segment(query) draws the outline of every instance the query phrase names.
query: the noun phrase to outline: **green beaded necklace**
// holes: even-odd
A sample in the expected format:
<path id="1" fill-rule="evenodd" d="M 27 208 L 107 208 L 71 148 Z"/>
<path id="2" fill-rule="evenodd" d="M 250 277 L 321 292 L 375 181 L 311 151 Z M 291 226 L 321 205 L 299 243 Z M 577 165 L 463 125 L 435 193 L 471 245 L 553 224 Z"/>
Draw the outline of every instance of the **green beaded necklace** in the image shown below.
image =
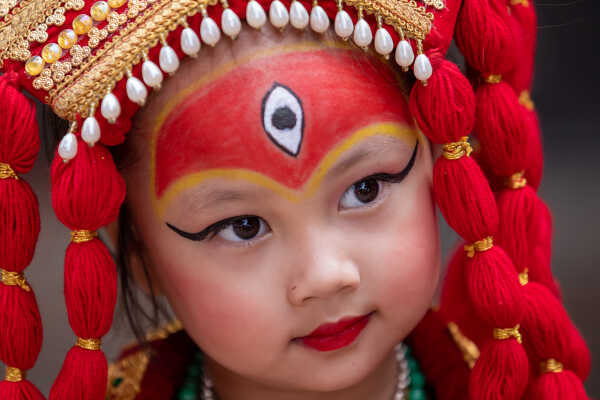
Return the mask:
<path id="1" fill-rule="evenodd" d="M 210 393 L 208 397 L 212 397 L 212 388 L 200 384 L 203 379 L 203 353 L 198 349 L 187 368 L 184 381 L 178 390 L 175 399 L 178 400 L 203 400 L 207 399 L 207 394 Z M 405 390 L 406 396 L 400 394 L 401 392 L 396 393 L 395 399 L 418 400 L 427 400 L 427 394 L 425 388 L 425 377 L 420 370 L 417 360 L 413 356 L 409 347 L 402 344 L 407 367 L 406 369 L 409 373 L 408 385 Z"/>

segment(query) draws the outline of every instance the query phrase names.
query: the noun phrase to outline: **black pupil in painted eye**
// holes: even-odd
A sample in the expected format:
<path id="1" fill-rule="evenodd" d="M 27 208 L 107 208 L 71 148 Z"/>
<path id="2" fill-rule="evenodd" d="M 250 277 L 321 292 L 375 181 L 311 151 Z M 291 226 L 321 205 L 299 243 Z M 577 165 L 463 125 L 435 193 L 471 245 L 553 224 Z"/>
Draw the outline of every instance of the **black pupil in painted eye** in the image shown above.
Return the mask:
<path id="1" fill-rule="evenodd" d="M 260 222 L 258 217 L 244 217 L 246 218 L 241 218 L 233 222 L 232 225 L 234 232 L 239 238 L 244 239 L 250 239 L 254 237 L 258 234 L 260 227 Z"/>
<path id="2" fill-rule="evenodd" d="M 376 179 L 370 178 L 359 182 L 354 185 L 354 192 L 358 200 L 364 203 L 368 203 L 374 201 L 377 197 L 379 190 L 379 185 Z"/>
<path id="3" fill-rule="evenodd" d="M 296 114 L 287 106 L 283 106 L 276 109 L 271 118 L 272 120 L 272 125 L 279 130 L 290 129 L 294 128 L 297 122 Z"/>

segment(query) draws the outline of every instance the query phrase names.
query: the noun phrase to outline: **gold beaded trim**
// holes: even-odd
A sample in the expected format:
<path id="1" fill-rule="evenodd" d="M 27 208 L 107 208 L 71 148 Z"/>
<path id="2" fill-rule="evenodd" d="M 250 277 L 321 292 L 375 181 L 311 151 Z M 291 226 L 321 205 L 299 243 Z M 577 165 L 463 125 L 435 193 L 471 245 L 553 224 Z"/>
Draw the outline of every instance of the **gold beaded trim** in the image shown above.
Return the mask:
<path id="1" fill-rule="evenodd" d="M 563 364 L 552 358 L 549 359 L 540 363 L 540 369 L 542 374 L 545 373 L 551 372 L 552 373 L 558 373 L 563 372 L 564 369 Z"/>
<path id="2" fill-rule="evenodd" d="M 524 90 L 520 93 L 519 98 L 519 103 L 523 106 L 530 111 L 533 111 L 535 108 L 534 102 L 532 100 L 530 96 L 530 92 L 528 90 Z"/>
<path id="3" fill-rule="evenodd" d="M 78 338 L 76 344 L 79 347 L 87 350 L 96 351 L 101 349 L 101 339 L 97 339 L 93 338 L 89 339 Z"/>
<path id="4" fill-rule="evenodd" d="M 502 80 L 502 75 L 500 74 L 491 74 L 484 77 L 484 81 L 487 83 L 494 84 L 500 83 Z"/>
<path id="5" fill-rule="evenodd" d="M 520 284 L 523 286 L 527 285 L 529 282 L 528 272 L 528 268 L 525 268 L 522 272 L 518 274 Z"/>
<path id="6" fill-rule="evenodd" d="M 4 270 L 5 269 L 0 269 L 0 275 L 1 283 L 7 286 L 17 286 L 24 290 L 28 292 L 31 291 L 31 287 L 29 286 L 25 277 L 23 273 L 16 272 Z"/>
<path id="7" fill-rule="evenodd" d="M 456 160 L 461 158 L 464 156 L 471 156 L 472 148 L 468 141 L 468 137 L 466 136 L 461 138 L 459 142 L 452 142 L 444 144 L 442 148 L 444 157 L 449 160 Z"/>
<path id="8" fill-rule="evenodd" d="M 494 328 L 493 335 L 494 339 L 499 340 L 504 340 L 512 338 L 515 338 L 520 345 L 522 343 L 522 339 L 521 335 L 519 331 L 520 325 L 517 324 L 514 328 Z"/>
<path id="9" fill-rule="evenodd" d="M 469 258 L 473 258 L 476 252 L 483 252 L 488 250 L 493 247 L 493 239 L 491 235 L 481 240 L 477 241 L 472 244 L 468 244 L 464 246 L 464 250 L 466 251 Z"/>
<path id="10" fill-rule="evenodd" d="M 453 322 L 448 322 L 448 329 L 450 333 L 452 338 L 462 353 L 464 361 L 466 362 L 470 369 L 472 369 L 480 355 L 480 352 L 476 344 L 468 338 L 462 334 L 457 324 Z"/>
<path id="11" fill-rule="evenodd" d="M 434 8 L 438 10 L 441 10 L 445 8 L 445 5 L 443 1 L 441 0 L 423 0 L 423 1 L 426 5 Z"/>
<path id="12" fill-rule="evenodd" d="M 527 181 L 525 177 L 524 176 L 524 171 L 520 171 L 520 172 L 515 173 L 509 177 L 506 181 L 506 186 L 507 186 L 512 189 L 519 189 L 524 187 L 527 185 Z"/>
<path id="13" fill-rule="evenodd" d="M 19 178 L 9 164 L 4 163 L 0 163 L 0 179 L 4 179 L 13 178 L 17 180 L 19 179 Z"/>
<path id="14" fill-rule="evenodd" d="M 84 230 L 73 230 L 75 231 L 71 231 L 71 241 L 75 243 L 82 243 L 87 242 L 92 240 L 98 236 L 98 234 L 96 231 Z"/>
<path id="15" fill-rule="evenodd" d="M 26 377 L 26 372 L 18 368 L 14 367 L 7 366 L 6 368 L 6 372 L 5 379 L 6 381 L 15 383 L 24 380 Z"/>

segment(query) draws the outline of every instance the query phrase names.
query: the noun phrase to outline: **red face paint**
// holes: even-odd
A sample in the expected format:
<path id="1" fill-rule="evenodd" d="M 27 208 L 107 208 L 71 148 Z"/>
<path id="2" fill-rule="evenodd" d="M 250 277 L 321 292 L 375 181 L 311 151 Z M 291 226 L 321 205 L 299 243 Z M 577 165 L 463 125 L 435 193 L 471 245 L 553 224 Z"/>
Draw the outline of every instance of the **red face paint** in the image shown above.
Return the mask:
<path id="1" fill-rule="evenodd" d="M 338 144 L 361 128 L 375 123 L 393 122 L 412 126 L 412 120 L 398 80 L 389 66 L 364 54 L 348 49 L 322 49 L 281 54 L 254 59 L 233 69 L 198 89 L 173 107 L 158 132 L 155 143 L 154 174 L 154 193 L 159 199 L 171 184 L 189 175 L 211 169 L 245 169 L 261 174 L 292 189 L 300 189 L 305 183 L 325 156 Z"/>

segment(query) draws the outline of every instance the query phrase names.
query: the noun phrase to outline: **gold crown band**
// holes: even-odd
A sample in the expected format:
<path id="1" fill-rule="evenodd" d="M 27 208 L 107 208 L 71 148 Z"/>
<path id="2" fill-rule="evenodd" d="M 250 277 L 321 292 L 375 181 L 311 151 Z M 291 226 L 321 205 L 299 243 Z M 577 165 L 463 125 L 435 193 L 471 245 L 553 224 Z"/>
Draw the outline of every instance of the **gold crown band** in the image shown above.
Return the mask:
<path id="1" fill-rule="evenodd" d="M 524 107 L 530 111 L 533 111 L 535 108 L 534 102 L 531 100 L 530 93 L 528 90 L 524 90 L 520 93 L 519 98 L 519 103 Z"/>
<path id="2" fill-rule="evenodd" d="M 506 181 L 506 186 L 512 189 L 519 189 L 524 187 L 527 185 L 527 181 L 525 177 L 524 176 L 524 171 L 520 171 L 511 175 Z"/>
<path id="3" fill-rule="evenodd" d="M 0 269 L 0 275 L 1 283 L 7 286 L 17 286 L 24 290 L 28 292 L 32 290 L 31 289 L 27 282 L 26 278 L 25 278 L 23 273 L 16 272 L 4 270 L 5 269 Z"/>
<path id="4" fill-rule="evenodd" d="M 0 179 L 4 179 L 13 178 L 17 180 L 19 179 L 19 178 L 9 164 L 4 163 L 0 163 Z"/>
<path id="5" fill-rule="evenodd" d="M 5 380 L 9 382 L 15 382 L 13 383 L 19 382 L 25 379 L 26 375 L 25 371 L 22 370 L 18 368 L 14 367 L 7 366 L 6 371 Z"/>
<path id="6" fill-rule="evenodd" d="M 444 157 L 449 160 L 455 160 L 459 159 L 464 156 L 471 156 L 472 148 L 468 141 L 468 137 L 467 136 L 460 138 L 460 141 L 447 143 L 443 145 L 442 149 Z"/>
<path id="7" fill-rule="evenodd" d="M 491 74 L 484 76 L 484 81 L 487 83 L 493 84 L 497 84 L 501 82 L 502 80 L 502 75 L 500 74 Z"/>
<path id="8" fill-rule="evenodd" d="M 464 335 L 460 330 L 457 324 L 453 322 L 448 322 L 448 329 L 453 339 L 457 346 L 462 352 L 464 361 L 466 362 L 470 369 L 472 369 L 480 355 L 480 352 L 476 344 Z"/>
<path id="9" fill-rule="evenodd" d="M 528 272 L 528 268 L 526 268 L 518 275 L 520 284 L 523 286 L 527 285 L 529 282 Z"/>
<path id="10" fill-rule="evenodd" d="M 89 339 L 78 338 L 76 344 L 79 347 L 87 350 L 96 351 L 101 349 L 101 339 L 97 339 L 93 338 Z"/>
<path id="11" fill-rule="evenodd" d="M 472 244 L 468 244 L 464 246 L 464 250 L 466 251 L 469 258 L 473 258 L 476 252 L 483 252 L 488 250 L 493 247 L 493 239 L 491 235 L 481 240 L 477 241 Z"/>
<path id="12" fill-rule="evenodd" d="M 71 241 L 75 243 L 82 243 L 87 242 L 92 240 L 98 236 L 98 234 L 96 231 L 84 230 L 73 230 L 75 231 L 71 231 Z"/>
<path id="13" fill-rule="evenodd" d="M 515 338 L 520 345 L 522 343 L 522 339 L 521 335 L 519 331 L 520 325 L 517 324 L 514 328 L 494 328 L 493 335 L 494 339 L 499 340 L 504 340 L 512 338 Z"/>
<path id="14" fill-rule="evenodd" d="M 550 372 L 553 373 L 558 373 L 563 372 L 564 369 L 563 364 L 552 358 L 549 359 L 541 362 L 540 365 L 541 374 Z"/>

